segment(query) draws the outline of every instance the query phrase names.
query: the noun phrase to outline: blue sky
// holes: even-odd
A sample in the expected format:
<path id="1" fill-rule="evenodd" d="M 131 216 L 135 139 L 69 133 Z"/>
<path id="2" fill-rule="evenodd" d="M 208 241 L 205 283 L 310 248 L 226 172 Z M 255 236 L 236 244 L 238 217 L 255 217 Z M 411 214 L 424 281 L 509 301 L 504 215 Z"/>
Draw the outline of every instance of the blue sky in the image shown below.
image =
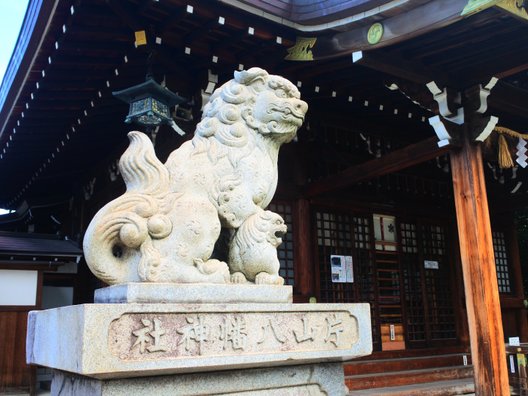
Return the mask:
<path id="1" fill-rule="evenodd" d="M 2 80 L 18 37 L 22 21 L 24 17 L 28 2 L 28 0 L 0 0 L 0 81 Z M 0 208 L 0 215 L 6 212 Z"/>
<path id="2" fill-rule="evenodd" d="M 6 69 L 18 37 L 18 36 L 28 2 L 28 0 L 0 0 L 0 71 L 0 76 L 2 79 Z"/>

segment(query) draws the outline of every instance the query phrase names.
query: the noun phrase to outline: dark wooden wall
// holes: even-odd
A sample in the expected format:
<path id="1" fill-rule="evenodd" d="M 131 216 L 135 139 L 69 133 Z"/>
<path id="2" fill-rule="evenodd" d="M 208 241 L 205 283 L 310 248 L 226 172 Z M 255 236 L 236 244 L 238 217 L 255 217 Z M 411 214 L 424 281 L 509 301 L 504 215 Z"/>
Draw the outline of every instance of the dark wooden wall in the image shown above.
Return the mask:
<path id="1" fill-rule="evenodd" d="M 28 311 L 0 311 L 0 394 L 5 392 L 7 388 L 28 387 L 30 383 L 30 368 L 26 363 L 26 343 L 27 321 Z"/>

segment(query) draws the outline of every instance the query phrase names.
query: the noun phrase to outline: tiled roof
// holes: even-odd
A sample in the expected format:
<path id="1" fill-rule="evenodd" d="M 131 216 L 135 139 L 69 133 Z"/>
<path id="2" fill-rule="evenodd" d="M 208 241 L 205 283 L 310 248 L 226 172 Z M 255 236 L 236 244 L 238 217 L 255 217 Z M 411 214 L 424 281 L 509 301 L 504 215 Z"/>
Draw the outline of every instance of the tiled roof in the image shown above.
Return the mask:
<path id="1" fill-rule="evenodd" d="M 0 232 L 0 254 L 21 255 L 27 255 L 50 256 L 56 257 L 60 256 L 65 257 L 73 257 L 82 255 L 82 251 L 74 241 L 61 239 L 58 236 L 49 234 L 34 234 L 16 233 Z"/>

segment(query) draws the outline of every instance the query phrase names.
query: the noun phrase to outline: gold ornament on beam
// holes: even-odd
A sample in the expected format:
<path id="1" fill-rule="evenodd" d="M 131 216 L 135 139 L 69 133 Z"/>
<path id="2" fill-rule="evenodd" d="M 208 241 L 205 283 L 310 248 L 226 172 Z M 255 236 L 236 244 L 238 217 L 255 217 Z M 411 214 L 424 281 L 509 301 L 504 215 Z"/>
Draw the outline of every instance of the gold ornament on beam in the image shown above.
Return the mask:
<path id="1" fill-rule="evenodd" d="M 313 61 L 313 54 L 311 50 L 314 46 L 316 42 L 317 38 L 313 38 L 297 37 L 296 42 L 294 46 L 287 49 L 288 53 L 284 60 L 303 61 Z"/>
<path id="2" fill-rule="evenodd" d="M 503 0 L 498 2 L 496 6 L 512 14 L 517 17 L 521 18 L 528 21 L 528 14 L 527 10 L 528 4 L 525 0 Z"/>
<path id="3" fill-rule="evenodd" d="M 137 47 L 148 44 L 147 43 L 147 38 L 145 30 L 140 30 L 142 31 L 136 31 L 134 32 L 135 38 L 135 46 Z"/>
<path id="4" fill-rule="evenodd" d="M 484 10 L 497 4 L 501 0 L 469 0 L 465 7 L 464 8 L 461 14 L 463 16 L 468 16 Z"/>
<path id="5" fill-rule="evenodd" d="M 494 6 L 501 8 L 506 11 L 520 18 L 528 19 L 527 7 L 528 5 L 526 0 L 469 0 L 463 10 L 461 14 L 463 16 L 468 16 Z"/>
<path id="6" fill-rule="evenodd" d="M 377 23 L 372 24 L 367 33 L 367 40 L 369 44 L 374 45 L 380 42 L 383 36 L 384 31 L 384 27 L 381 23 L 377 22 Z"/>

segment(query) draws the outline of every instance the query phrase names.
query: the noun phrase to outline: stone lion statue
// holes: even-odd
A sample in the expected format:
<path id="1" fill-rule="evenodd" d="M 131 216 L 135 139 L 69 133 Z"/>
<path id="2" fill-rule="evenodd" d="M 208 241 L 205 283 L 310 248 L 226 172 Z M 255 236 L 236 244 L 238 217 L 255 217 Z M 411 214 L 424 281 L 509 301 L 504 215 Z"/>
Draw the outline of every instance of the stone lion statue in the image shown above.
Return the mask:
<path id="1" fill-rule="evenodd" d="M 193 138 L 171 153 L 165 165 L 158 161 L 149 137 L 139 132 L 129 132 L 130 145 L 120 160 L 119 167 L 127 188 L 123 195 L 105 205 L 96 215 L 87 229 L 83 244 L 87 264 L 97 277 L 110 284 L 133 282 L 225 283 L 234 282 L 252 282 L 264 284 L 282 284 L 283 280 L 278 274 L 279 265 L 275 248 L 281 243 L 280 235 L 287 229 L 279 215 L 264 210 L 271 201 L 277 186 L 277 159 L 280 146 L 292 140 L 303 121 L 307 108 L 296 87 L 289 81 L 279 76 L 271 75 L 259 68 L 252 68 L 246 71 L 235 72 L 234 78 L 217 89 L 206 106 Z M 212 254 L 221 232 L 228 235 L 228 264 Z"/>
<path id="2" fill-rule="evenodd" d="M 265 211 L 259 211 L 248 218 L 240 227 L 237 231 L 229 247 L 229 266 L 232 273 L 231 278 L 232 282 L 237 283 L 247 283 L 248 281 L 260 284 L 283 284 L 283 279 L 277 275 L 281 264 L 277 257 L 277 248 L 282 242 L 281 237 L 286 233 L 287 228 L 281 216 L 273 212 L 267 210 Z"/>

